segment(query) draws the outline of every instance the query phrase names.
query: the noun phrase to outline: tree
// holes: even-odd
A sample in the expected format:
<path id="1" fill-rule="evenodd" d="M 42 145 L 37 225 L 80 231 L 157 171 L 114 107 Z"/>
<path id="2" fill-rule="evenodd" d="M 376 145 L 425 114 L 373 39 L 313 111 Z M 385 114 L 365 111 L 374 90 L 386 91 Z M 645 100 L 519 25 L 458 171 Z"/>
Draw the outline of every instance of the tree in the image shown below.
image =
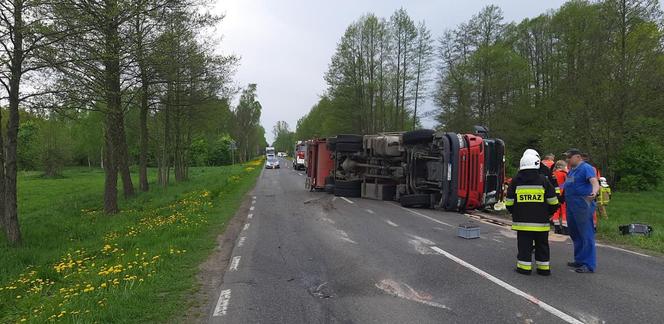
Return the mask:
<path id="1" fill-rule="evenodd" d="M 25 78 L 34 75 L 50 66 L 44 59 L 53 44 L 60 41 L 69 34 L 69 29 L 56 29 L 53 23 L 54 19 L 51 14 L 50 2 L 38 0 L 7 0 L 0 3 L 0 82 L 6 92 L 7 96 L 3 98 L 9 102 L 9 120 L 7 126 L 7 144 L 3 143 L 0 135 L 0 219 L 4 219 L 3 223 L 10 243 L 17 244 L 22 240 L 18 220 L 17 197 L 17 152 L 19 124 L 19 106 L 28 100 L 50 92 L 38 83 L 32 84 L 31 89 L 26 93 L 21 87 Z"/>
<path id="2" fill-rule="evenodd" d="M 234 137 L 238 144 L 240 161 L 243 162 L 247 161 L 258 153 L 261 147 L 265 145 L 264 133 L 264 129 L 259 125 L 262 107 L 260 103 L 257 99 L 257 84 L 249 84 L 242 92 L 237 106 L 234 111 L 234 118 L 235 122 Z"/>
<path id="3" fill-rule="evenodd" d="M 417 31 L 416 50 L 415 55 L 416 57 L 415 72 L 414 99 L 413 124 L 412 128 L 415 129 L 418 124 L 418 105 L 422 100 L 421 93 L 426 92 L 429 79 L 428 73 L 431 68 L 431 63 L 433 58 L 434 50 L 432 43 L 430 31 L 427 28 L 423 20 L 418 24 Z"/>

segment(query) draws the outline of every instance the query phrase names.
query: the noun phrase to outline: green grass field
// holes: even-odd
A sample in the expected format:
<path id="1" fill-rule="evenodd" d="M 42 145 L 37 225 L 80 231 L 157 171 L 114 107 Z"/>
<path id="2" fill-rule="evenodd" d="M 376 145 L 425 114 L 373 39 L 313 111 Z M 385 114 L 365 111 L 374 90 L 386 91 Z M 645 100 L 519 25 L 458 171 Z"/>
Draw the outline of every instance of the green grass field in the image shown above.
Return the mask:
<path id="1" fill-rule="evenodd" d="M 600 219 L 597 235 L 603 241 L 655 251 L 659 253 L 664 253 L 664 189 L 656 191 L 634 193 L 618 192 L 613 194 L 611 202 L 607 207 L 609 219 Z M 630 223 L 643 223 L 648 224 L 654 227 L 654 232 L 650 237 L 636 236 L 624 236 L 619 233 L 618 226 Z"/>
<path id="2" fill-rule="evenodd" d="M 52 321 L 75 323 L 143 322 L 163 322 L 185 313 L 188 305 L 186 297 L 195 287 L 195 277 L 200 263 L 204 261 L 216 244 L 215 238 L 222 230 L 241 202 L 243 196 L 252 188 L 261 169 L 261 160 L 242 165 L 202 168 L 193 168 L 190 173 L 191 180 L 163 189 L 154 186 L 151 192 L 143 193 L 128 201 L 121 200 L 121 214 L 106 217 L 102 212 L 103 173 L 99 170 L 76 169 L 66 171 L 60 179 L 44 179 L 37 173 L 22 173 L 19 177 L 19 205 L 24 244 L 17 248 L 7 247 L 4 237 L 0 237 L 0 323 L 28 322 L 37 323 Z"/>

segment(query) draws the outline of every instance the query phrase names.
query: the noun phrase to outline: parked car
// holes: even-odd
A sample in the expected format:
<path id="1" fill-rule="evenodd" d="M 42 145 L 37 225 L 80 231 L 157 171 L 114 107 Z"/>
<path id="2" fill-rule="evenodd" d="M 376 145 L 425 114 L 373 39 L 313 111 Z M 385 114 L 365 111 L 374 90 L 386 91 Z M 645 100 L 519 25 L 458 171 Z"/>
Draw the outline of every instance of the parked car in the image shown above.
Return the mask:
<path id="1" fill-rule="evenodd" d="M 266 165 L 266 169 L 278 169 L 280 168 L 280 164 L 278 159 L 272 155 L 267 157 Z"/>

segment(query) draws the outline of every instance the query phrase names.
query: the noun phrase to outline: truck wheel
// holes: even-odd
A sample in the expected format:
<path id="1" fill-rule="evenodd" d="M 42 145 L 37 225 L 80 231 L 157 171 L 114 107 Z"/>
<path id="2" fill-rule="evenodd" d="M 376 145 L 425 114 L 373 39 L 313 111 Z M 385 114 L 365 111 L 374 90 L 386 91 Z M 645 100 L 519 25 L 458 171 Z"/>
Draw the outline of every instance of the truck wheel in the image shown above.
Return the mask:
<path id="1" fill-rule="evenodd" d="M 364 136 L 352 134 L 341 134 L 336 136 L 336 143 L 360 143 L 361 145 Z"/>
<path id="2" fill-rule="evenodd" d="M 417 130 L 406 132 L 402 135 L 402 140 L 404 144 L 416 144 L 430 142 L 433 140 L 433 136 L 435 132 L 434 130 L 426 129 L 421 129 Z"/>
<path id="3" fill-rule="evenodd" d="M 339 142 L 337 143 L 336 144 L 336 151 L 339 152 L 358 152 L 362 151 L 363 147 L 362 143 L 355 143 Z"/>
<path id="4" fill-rule="evenodd" d="M 333 152 L 334 151 L 336 150 L 336 146 L 337 140 L 335 137 L 331 137 L 327 139 L 326 145 L 328 150 Z"/>
<path id="5" fill-rule="evenodd" d="M 410 195 L 405 195 L 400 197 L 400 202 L 403 207 L 427 208 L 431 208 L 431 195 L 427 194 L 414 194 Z"/>
<path id="6" fill-rule="evenodd" d="M 335 189 L 335 188 L 334 184 L 331 184 L 329 183 L 325 185 L 325 192 L 332 194 L 334 193 Z"/>
<path id="7" fill-rule="evenodd" d="M 348 197 L 361 197 L 361 180 L 344 181 L 336 180 L 334 187 L 334 192 L 335 196 Z"/>

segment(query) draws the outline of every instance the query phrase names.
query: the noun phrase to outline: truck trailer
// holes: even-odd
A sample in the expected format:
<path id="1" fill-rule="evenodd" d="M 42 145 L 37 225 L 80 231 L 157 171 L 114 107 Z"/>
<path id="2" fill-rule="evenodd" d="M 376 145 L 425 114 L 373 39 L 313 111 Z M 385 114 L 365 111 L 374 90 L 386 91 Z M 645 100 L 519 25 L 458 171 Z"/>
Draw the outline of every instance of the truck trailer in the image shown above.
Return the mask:
<path id="1" fill-rule="evenodd" d="M 383 133 L 374 135 L 364 135 L 342 134 L 327 139 L 326 144 L 330 157 L 328 162 L 318 156 L 318 163 L 332 163 L 327 189 L 338 196 L 399 201 L 404 207 L 438 208 L 457 211 L 481 208 L 496 203 L 501 198 L 504 175 L 504 142 L 499 139 L 488 138 L 487 128 L 476 126 L 474 134 L 463 134 L 422 129 L 406 132 Z"/>

